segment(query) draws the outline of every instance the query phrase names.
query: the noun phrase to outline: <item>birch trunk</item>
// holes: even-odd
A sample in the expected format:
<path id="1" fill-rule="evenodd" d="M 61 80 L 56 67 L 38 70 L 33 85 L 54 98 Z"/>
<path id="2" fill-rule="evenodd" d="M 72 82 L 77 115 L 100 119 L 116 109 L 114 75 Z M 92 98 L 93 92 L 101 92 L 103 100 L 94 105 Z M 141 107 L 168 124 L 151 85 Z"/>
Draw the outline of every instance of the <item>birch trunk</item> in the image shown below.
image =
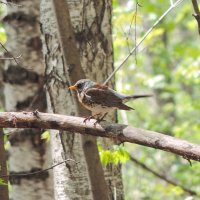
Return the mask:
<path id="1" fill-rule="evenodd" d="M 6 48 L 14 55 L 21 55 L 21 59 L 18 61 L 18 65 L 15 61 L 7 60 L 5 62 L 3 75 L 4 83 L 5 109 L 8 111 L 37 110 L 45 111 L 46 105 L 45 94 L 43 90 L 43 79 L 42 74 L 44 70 L 44 66 L 42 62 L 41 43 L 39 25 L 39 0 L 31 1 L 33 0 L 22 1 L 18 0 L 12 3 L 20 4 L 22 6 L 7 6 L 7 13 L 4 18 L 4 22 L 7 34 L 7 39 Z M 51 157 L 48 149 L 49 144 L 41 140 L 41 130 L 29 129 L 17 129 L 9 138 L 10 145 L 9 152 L 9 167 L 10 173 L 26 173 L 45 168 L 50 165 Z M 17 177 L 13 177 L 10 181 L 12 185 L 10 196 L 11 200 L 39 200 L 37 199 L 49 200 L 53 199 L 52 180 L 50 171 L 39 176 Z M 6 58 L 10 55 L 5 55 Z"/>
<path id="2" fill-rule="evenodd" d="M 79 48 L 81 63 L 87 77 L 100 83 L 103 83 L 113 69 L 111 26 L 111 1 L 105 0 L 96 0 L 90 1 L 86 0 L 82 1 L 73 0 L 68 2 L 70 9 L 71 21 L 74 28 L 78 47 Z M 73 99 L 67 88 L 69 86 L 68 73 L 70 66 L 64 66 L 64 63 L 57 36 L 57 28 L 52 9 L 51 8 L 51 0 L 41 0 L 41 17 L 43 37 L 43 50 L 46 67 L 45 76 L 46 74 L 46 86 L 48 101 L 48 109 L 52 112 L 70 115 L 75 115 L 75 108 L 73 104 Z M 53 131 L 51 135 L 51 139 L 53 159 L 57 161 L 57 162 L 69 158 L 73 159 L 79 162 L 76 166 L 72 163 L 54 168 L 55 188 L 55 199 L 63 200 L 68 199 L 92 199 L 91 190 L 89 183 L 86 164 L 81 144 L 81 138 L 79 134 L 63 134 L 56 131 Z M 111 166 L 106 170 L 105 174 L 110 191 L 109 192 L 110 199 L 123 199 L 123 189 L 121 177 L 121 171 L 119 166 Z M 104 146 L 110 146 L 112 142 L 109 140 L 103 140 Z M 115 121 L 115 113 L 111 113 L 109 117 L 110 119 Z"/>

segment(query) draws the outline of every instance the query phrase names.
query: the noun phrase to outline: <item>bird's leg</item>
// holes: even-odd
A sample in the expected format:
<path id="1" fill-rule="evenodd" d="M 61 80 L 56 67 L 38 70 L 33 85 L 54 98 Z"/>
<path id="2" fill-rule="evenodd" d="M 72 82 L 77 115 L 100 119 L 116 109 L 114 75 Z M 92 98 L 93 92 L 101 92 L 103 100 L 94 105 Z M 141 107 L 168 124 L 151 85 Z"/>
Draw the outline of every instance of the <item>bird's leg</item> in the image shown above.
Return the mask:
<path id="1" fill-rule="evenodd" d="M 96 116 L 99 114 L 95 114 L 95 115 L 91 115 L 91 116 L 85 118 L 83 122 L 86 123 L 88 121 L 90 121 L 90 119 L 94 119 L 95 117 Z"/>
<path id="2" fill-rule="evenodd" d="M 99 124 L 100 122 L 105 120 L 104 119 L 108 113 L 105 113 L 102 117 L 98 117 L 95 123 L 94 122 L 94 126 L 96 126 L 98 122 Z"/>
<path id="3" fill-rule="evenodd" d="M 105 117 L 106 117 L 108 113 L 105 113 L 100 119 L 100 121 L 103 121 Z"/>

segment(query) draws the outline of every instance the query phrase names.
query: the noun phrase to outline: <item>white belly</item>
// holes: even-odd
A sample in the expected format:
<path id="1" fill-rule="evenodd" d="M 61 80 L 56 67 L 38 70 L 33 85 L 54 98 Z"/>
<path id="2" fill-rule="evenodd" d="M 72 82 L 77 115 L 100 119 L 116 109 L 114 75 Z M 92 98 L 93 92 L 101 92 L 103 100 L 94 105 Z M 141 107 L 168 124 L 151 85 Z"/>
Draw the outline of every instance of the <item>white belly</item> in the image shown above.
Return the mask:
<path id="1" fill-rule="evenodd" d="M 82 104 L 82 100 L 83 96 L 82 95 L 78 95 L 79 100 L 84 107 L 92 112 L 92 115 L 96 115 L 101 116 L 105 114 L 105 113 L 109 113 L 110 112 L 114 109 L 113 107 L 109 107 L 103 106 L 99 104 L 92 104 L 89 106 L 83 103 Z"/>

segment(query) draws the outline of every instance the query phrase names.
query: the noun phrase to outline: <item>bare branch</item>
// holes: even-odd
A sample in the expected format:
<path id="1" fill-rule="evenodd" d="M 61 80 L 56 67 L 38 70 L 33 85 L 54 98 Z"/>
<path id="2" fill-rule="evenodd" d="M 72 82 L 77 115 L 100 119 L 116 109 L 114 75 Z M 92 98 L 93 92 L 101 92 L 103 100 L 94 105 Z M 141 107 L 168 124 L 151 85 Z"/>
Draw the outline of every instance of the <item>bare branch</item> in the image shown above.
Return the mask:
<path id="1" fill-rule="evenodd" d="M 162 134 L 157 132 L 135 128 L 130 126 L 117 124 L 112 124 L 105 122 L 103 122 L 94 127 L 94 123 L 97 120 L 91 120 L 91 122 L 83 123 L 84 118 L 55 114 L 45 113 L 36 112 L 0 112 L 0 128 L 34 128 L 47 129 L 66 130 L 75 133 L 86 134 L 96 136 L 118 139 L 121 142 L 127 142 L 139 144 L 145 146 L 151 147 L 174 153 L 181 156 L 185 159 L 200 161 L 200 145 L 194 144 L 184 140 L 180 139 L 167 135 Z"/>
<path id="2" fill-rule="evenodd" d="M 0 1 L 1 4 L 4 4 L 8 6 L 14 6 L 21 7 L 22 5 L 17 4 L 10 2 Z"/>
<path id="3" fill-rule="evenodd" d="M 21 57 L 21 55 L 16 57 L 15 57 L 8 51 L 4 45 L 0 42 L 1 47 L 6 51 L 9 56 L 11 56 L 11 58 L 4 58 L 4 60 L 11 59 L 12 59 L 17 63 L 15 64 L 19 65 L 18 61 L 16 60 Z M 2 58 L 1 57 L 1 59 L 2 59 Z"/>
<path id="4" fill-rule="evenodd" d="M 62 164 L 67 162 L 72 161 L 76 163 L 76 161 L 72 159 L 67 159 L 63 161 L 55 164 L 50 167 L 45 169 L 32 172 L 28 173 L 20 173 L 5 175 L 0 175 L 0 178 L 10 177 L 23 176 L 27 176 L 34 175 L 46 172 L 47 171 L 51 170 L 56 167 Z"/>
<path id="5" fill-rule="evenodd" d="M 194 14 L 193 15 L 197 22 L 198 26 L 198 31 L 200 35 L 200 11 L 198 5 L 197 0 L 192 0 L 192 2 L 194 10 Z"/>
<path id="6" fill-rule="evenodd" d="M 18 59 L 23 55 L 20 55 L 16 57 L 0 57 L 0 60 L 11 60 Z"/>
<path id="7" fill-rule="evenodd" d="M 198 194 L 194 191 L 183 186 L 179 184 L 174 181 L 170 180 L 169 178 L 164 175 L 160 174 L 154 170 L 148 167 L 148 166 L 134 158 L 132 155 L 130 158 L 132 162 L 133 162 L 144 169 L 145 170 L 151 173 L 155 176 L 159 178 L 172 185 L 180 187 L 180 188 L 191 195 L 196 195 Z"/>
<path id="8" fill-rule="evenodd" d="M 180 4 L 183 0 L 178 0 L 170 6 L 160 17 L 148 30 L 143 36 L 140 40 L 131 51 L 128 56 L 126 56 L 119 66 L 116 68 L 106 80 L 103 84 L 106 85 L 107 83 L 113 76 L 126 62 L 129 58 L 138 48 L 141 44 L 152 31 L 162 20 L 165 16 L 169 13 Z"/>

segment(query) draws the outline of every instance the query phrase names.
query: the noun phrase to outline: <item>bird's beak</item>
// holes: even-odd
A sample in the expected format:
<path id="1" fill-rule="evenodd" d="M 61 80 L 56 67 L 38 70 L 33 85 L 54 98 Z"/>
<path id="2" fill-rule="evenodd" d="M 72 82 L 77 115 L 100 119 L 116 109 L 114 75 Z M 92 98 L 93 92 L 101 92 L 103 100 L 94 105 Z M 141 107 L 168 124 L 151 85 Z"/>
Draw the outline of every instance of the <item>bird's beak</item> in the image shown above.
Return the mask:
<path id="1" fill-rule="evenodd" d="M 77 90 L 77 88 L 74 84 L 73 86 L 71 86 L 67 89 L 73 90 Z"/>

